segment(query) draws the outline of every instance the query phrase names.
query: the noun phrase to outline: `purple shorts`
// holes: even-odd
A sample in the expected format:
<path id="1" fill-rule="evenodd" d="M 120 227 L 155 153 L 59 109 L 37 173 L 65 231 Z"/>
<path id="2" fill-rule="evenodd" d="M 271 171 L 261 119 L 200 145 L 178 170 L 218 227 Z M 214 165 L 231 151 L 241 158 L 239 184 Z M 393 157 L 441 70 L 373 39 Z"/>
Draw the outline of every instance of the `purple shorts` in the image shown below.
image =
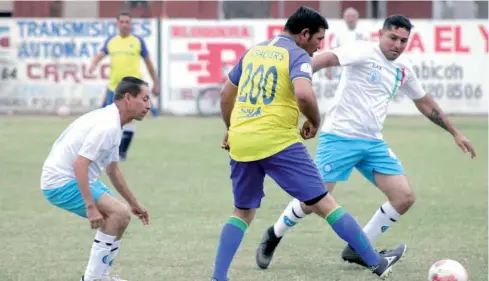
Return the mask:
<path id="1" fill-rule="evenodd" d="M 269 176 L 285 191 L 291 196 L 303 202 L 314 199 L 326 193 L 327 190 L 319 173 L 305 146 L 301 143 L 296 143 L 283 150 L 267 158 L 261 160 L 249 162 L 239 162 L 231 159 L 231 177 L 233 188 L 235 206 L 240 209 L 259 208 L 264 194 L 264 181 L 265 175 Z"/>

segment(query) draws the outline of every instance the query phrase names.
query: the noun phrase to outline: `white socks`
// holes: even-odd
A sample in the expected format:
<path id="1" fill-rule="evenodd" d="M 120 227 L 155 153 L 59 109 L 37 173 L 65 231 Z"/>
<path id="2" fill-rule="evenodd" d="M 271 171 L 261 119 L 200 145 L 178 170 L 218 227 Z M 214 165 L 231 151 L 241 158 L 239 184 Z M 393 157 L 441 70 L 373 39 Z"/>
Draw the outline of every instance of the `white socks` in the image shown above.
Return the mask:
<path id="1" fill-rule="evenodd" d="M 117 255 L 119 251 L 121 242 L 120 240 L 116 240 L 112 245 L 110 253 L 108 259 L 108 265 L 106 269 L 105 270 L 104 275 L 108 275 L 110 270 Z"/>
<path id="2" fill-rule="evenodd" d="M 379 237 L 383 233 L 395 222 L 398 220 L 401 215 L 395 210 L 389 202 L 386 202 L 380 207 L 365 227 L 364 231 L 369 239 L 372 241 Z"/>
<path id="3" fill-rule="evenodd" d="M 107 269 L 109 266 L 109 256 L 116 237 L 102 233 L 99 229 L 97 231 L 94 242 L 92 246 L 90 257 L 84 276 L 84 281 L 92 281 L 96 279 L 100 279 L 102 275 Z"/>
<path id="4" fill-rule="evenodd" d="M 370 241 L 375 240 L 399 219 L 401 215 L 397 212 L 389 202 L 386 202 L 379 208 L 371 219 L 363 229 Z M 301 219 L 305 217 L 306 215 L 302 209 L 299 200 L 293 199 L 286 208 L 274 225 L 274 232 L 277 237 L 281 237 Z"/>
<path id="5" fill-rule="evenodd" d="M 288 205 L 282 214 L 274 225 L 274 232 L 277 237 L 282 237 L 288 229 L 292 227 L 301 219 L 306 216 L 300 205 L 300 201 L 294 198 Z"/>

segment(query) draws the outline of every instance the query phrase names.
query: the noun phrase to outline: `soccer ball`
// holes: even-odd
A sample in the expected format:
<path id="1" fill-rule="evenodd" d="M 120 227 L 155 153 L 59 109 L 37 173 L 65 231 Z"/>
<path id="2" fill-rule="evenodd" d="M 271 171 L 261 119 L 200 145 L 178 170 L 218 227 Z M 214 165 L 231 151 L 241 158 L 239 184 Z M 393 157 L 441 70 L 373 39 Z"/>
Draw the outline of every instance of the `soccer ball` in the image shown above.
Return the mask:
<path id="1" fill-rule="evenodd" d="M 433 264 L 429 270 L 428 281 L 468 281 L 468 274 L 465 268 L 461 264 L 456 261 L 448 259 L 438 261 Z"/>
<path id="2" fill-rule="evenodd" d="M 60 106 L 57 110 L 57 115 L 62 117 L 66 117 L 70 115 L 71 113 L 71 112 L 70 108 L 64 105 L 62 106 Z"/>

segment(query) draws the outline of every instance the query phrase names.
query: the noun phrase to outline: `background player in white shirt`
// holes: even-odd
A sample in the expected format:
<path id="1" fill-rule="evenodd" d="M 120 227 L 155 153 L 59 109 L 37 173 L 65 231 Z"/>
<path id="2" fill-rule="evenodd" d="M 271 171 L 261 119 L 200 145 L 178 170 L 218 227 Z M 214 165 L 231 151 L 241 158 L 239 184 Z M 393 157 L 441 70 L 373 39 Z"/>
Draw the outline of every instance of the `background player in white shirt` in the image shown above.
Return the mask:
<path id="1" fill-rule="evenodd" d="M 88 219 L 92 229 L 97 229 L 88 264 L 85 273 L 82 277 L 82 281 L 109 280 L 114 281 L 120 279 L 108 273 L 119 250 L 121 238 L 130 220 L 130 213 L 125 203 L 114 197 L 113 193 L 98 179 L 102 171 L 106 168 L 107 175 L 114 186 L 130 206 L 132 213 L 139 217 L 146 226 L 149 222 L 149 216 L 147 211 L 138 201 L 126 183 L 117 163 L 119 159 L 119 146 L 122 135 L 122 126 L 134 120 L 142 120 L 150 109 L 148 84 L 140 79 L 132 77 L 124 77 L 115 89 L 114 103 L 104 108 L 92 111 L 78 118 L 70 124 L 55 142 L 42 168 L 41 187 L 46 198 L 51 204 Z"/>
<path id="2" fill-rule="evenodd" d="M 400 90 L 413 101 L 421 113 L 453 136 L 456 144 L 465 152 L 470 152 L 473 159 L 476 155 L 474 148 L 468 139 L 454 127 L 430 95 L 426 95 L 409 62 L 400 56 L 406 47 L 412 26 L 409 20 L 401 15 L 393 15 L 385 20 L 379 43 L 367 42 L 357 43 L 352 46 L 344 46 L 321 54 L 313 58 L 313 72 L 325 67 L 343 66 L 343 74 L 331 109 L 327 114 L 320 136 L 315 158 L 316 164 L 329 191 L 333 190 L 337 182 L 347 181 L 354 167 L 388 197 L 389 201 L 383 204 L 363 229 L 372 242 L 384 232 L 413 205 L 415 198 L 401 163 L 382 138 L 381 130 L 386 117 L 388 104 L 394 96 Z M 302 218 L 311 213 L 310 208 L 295 199 L 289 204 L 275 224 L 266 231 L 262 241 L 257 250 L 257 264 L 262 268 L 267 268 L 271 261 L 274 252 L 284 234 Z M 343 250 L 342 257 L 346 261 L 365 265 L 361 258 L 348 246 Z"/>
<path id="3" fill-rule="evenodd" d="M 355 44 L 356 41 L 365 41 L 369 40 L 369 38 L 367 30 L 363 30 L 359 27 L 358 23 L 359 17 L 359 13 L 356 9 L 352 7 L 347 7 L 343 13 L 344 27 L 337 30 L 335 30 L 335 36 L 332 43 L 332 47 L 335 48 L 345 45 Z M 326 75 L 330 80 L 334 77 L 339 79 L 341 76 L 341 67 L 331 67 L 326 69 Z"/>

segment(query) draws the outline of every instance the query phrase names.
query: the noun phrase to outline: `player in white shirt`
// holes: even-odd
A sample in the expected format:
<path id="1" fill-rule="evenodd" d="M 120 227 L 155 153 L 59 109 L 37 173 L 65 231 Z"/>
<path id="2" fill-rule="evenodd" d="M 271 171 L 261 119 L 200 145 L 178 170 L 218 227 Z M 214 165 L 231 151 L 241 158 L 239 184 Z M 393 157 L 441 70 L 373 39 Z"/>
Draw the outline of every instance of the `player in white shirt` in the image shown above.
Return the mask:
<path id="1" fill-rule="evenodd" d="M 343 13 L 344 27 L 337 30 L 335 30 L 335 36 L 332 43 L 332 47 L 335 48 L 345 45 L 349 45 L 354 44 L 358 41 L 365 41 L 369 40 L 368 32 L 359 28 L 358 23 L 359 17 L 359 13 L 356 9 L 352 7 L 348 7 Z M 330 80 L 334 76 L 339 79 L 341 76 L 341 67 L 331 67 L 326 69 L 326 75 Z"/>
<path id="2" fill-rule="evenodd" d="M 131 214 L 125 203 L 116 198 L 113 194 L 99 179 L 101 172 L 105 169 L 110 180 L 119 193 L 128 203 L 133 214 L 139 217 L 145 226 L 149 223 L 149 216 L 147 211 L 138 201 L 126 183 L 117 163 L 119 159 L 119 146 L 122 135 L 122 126 L 134 120 L 142 120 L 150 109 L 148 84 L 140 79 L 132 77 L 124 77 L 118 85 L 115 91 L 114 103 L 107 107 L 89 112 L 78 118 L 66 128 L 54 143 L 48 156 L 43 165 L 41 179 L 41 188 L 47 200 L 52 204 L 89 220 L 92 229 L 97 229 L 88 264 L 81 281 L 112 281 L 121 280 L 116 276 L 110 275 L 109 271 L 119 250 L 121 238 L 130 221 Z"/>
<path id="3" fill-rule="evenodd" d="M 321 54 L 313 58 L 313 71 L 332 66 L 343 66 L 344 70 L 331 110 L 328 112 L 320 134 L 315 160 L 324 182 L 331 193 L 337 182 L 347 181 L 354 167 L 382 191 L 389 200 L 380 207 L 363 230 L 371 241 L 379 237 L 413 205 L 415 198 L 401 163 L 383 139 L 381 131 L 386 117 L 388 104 L 400 89 L 413 101 L 421 113 L 453 136 L 456 144 L 465 152 L 470 152 L 473 159 L 476 155 L 475 150 L 470 142 L 461 132 L 456 129 L 430 95 L 426 95 L 409 62 L 400 56 L 406 47 L 412 26 L 409 20 L 401 15 L 393 15 L 385 20 L 381 33 L 380 42 L 358 42 L 352 46 L 344 46 Z M 263 239 L 257 250 L 256 260 L 259 267 L 265 268 L 269 266 L 274 252 L 284 234 L 302 218 L 311 213 L 311 208 L 293 198 L 276 223 L 265 232 Z M 356 263 L 365 266 L 364 262 L 348 244 L 341 254 L 345 261 Z"/>

